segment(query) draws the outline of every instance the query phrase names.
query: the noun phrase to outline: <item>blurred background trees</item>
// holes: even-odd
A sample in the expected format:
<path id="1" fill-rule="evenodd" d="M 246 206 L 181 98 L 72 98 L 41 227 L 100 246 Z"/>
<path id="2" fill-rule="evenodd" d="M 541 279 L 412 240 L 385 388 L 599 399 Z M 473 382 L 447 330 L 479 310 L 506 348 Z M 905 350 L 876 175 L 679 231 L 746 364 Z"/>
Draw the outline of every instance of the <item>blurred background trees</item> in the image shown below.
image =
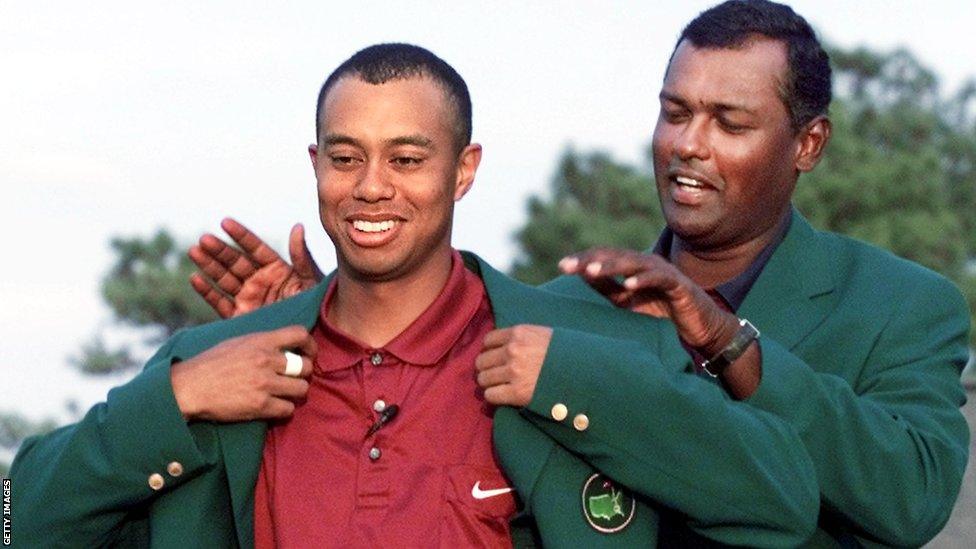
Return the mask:
<path id="1" fill-rule="evenodd" d="M 947 97 L 940 91 L 938 77 L 905 50 L 884 54 L 864 49 L 831 51 L 835 72 L 835 99 L 830 110 L 835 132 L 820 167 L 800 179 L 794 202 L 815 226 L 864 239 L 947 275 L 963 289 L 972 310 L 976 312 L 976 81 Z M 568 148 L 558 161 L 548 194 L 529 197 L 527 224 L 515 234 L 518 251 L 510 273 L 534 285 L 556 276 L 557 261 L 568 253 L 598 245 L 647 249 L 664 226 L 654 189 L 649 151 L 642 166 L 619 162 L 603 152 L 582 152 Z M 148 238 L 114 238 L 110 244 L 117 258 L 102 283 L 101 292 L 117 324 L 135 329 L 138 335 L 133 345 L 110 347 L 99 333 L 70 361 L 83 372 L 95 375 L 135 369 L 155 346 L 181 328 L 213 320 L 215 315 L 186 282 L 193 269 L 184 250 L 165 229 Z M 0 414 L 0 450 L 12 452 L 26 435 L 53 429 L 54 421 L 30 421 L 14 413 Z M 0 453 L 0 473 L 7 471 Z"/>
<path id="2" fill-rule="evenodd" d="M 835 97 L 830 109 L 835 131 L 822 162 L 814 171 L 801 176 L 793 202 L 814 226 L 865 240 L 940 272 L 955 281 L 967 297 L 972 312 L 976 307 L 976 80 L 948 98 L 941 94 L 938 78 L 905 50 L 883 54 L 864 49 L 831 51 L 835 75 Z M 511 274 L 534 285 L 557 276 L 557 261 L 568 253 L 598 245 L 641 249 L 650 247 L 663 227 L 652 176 L 650 150 L 642 166 L 627 165 L 599 152 L 580 153 L 570 148 L 562 155 L 547 196 L 532 196 L 528 203 L 528 222 L 516 235 L 519 251 Z M 976 332 L 971 340 L 976 347 Z"/>
<path id="3" fill-rule="evenodd" d="M 215 320 L 218 315 L 189 287 L 188 280 L 195 267 L 186 255 L 187 245 L 177 245 L 173 237 L 165 230 L 161 229 L 149 239 L 114 237 L 109 244 L 116 256 L 116 261 L 102 282 L 101 295 L 113 314 L 113 320 L 120 325 L 137 329 L 141 336 L 140 345 L 148 347 L 156 347 L 180 329 Z M 71 359 L 72 363 L 86 374 L 106 374 L 126 370 L 142 364 L 145 357 L 133 352 L 131 344 L 109 349 L 100 333 L 96 334 L 90 342 L 83 346 L 79 356 Z"/>

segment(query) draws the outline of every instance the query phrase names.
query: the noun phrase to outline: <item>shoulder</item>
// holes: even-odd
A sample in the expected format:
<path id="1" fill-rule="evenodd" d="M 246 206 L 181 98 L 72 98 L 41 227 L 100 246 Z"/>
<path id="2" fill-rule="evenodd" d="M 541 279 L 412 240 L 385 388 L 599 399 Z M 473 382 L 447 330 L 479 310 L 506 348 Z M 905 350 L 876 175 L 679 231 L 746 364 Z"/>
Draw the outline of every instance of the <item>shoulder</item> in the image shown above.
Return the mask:
<path id="1" fill-rule="evenodd" d="M 898 301 L 909 299 L 913 300 L 920 295 L 933 298 L 940 302 L 960 304 L 965 303 L 961 293 L 954 283 L 941 274 L 914 262 L 862 241 L 835 233 L 817 230 L 817 236 L 821 243 L 832 251 L 832 255 L 836 260 L 838 283 L 856 286 L 859 290 L 869 292 L 881 298 Z"/>
<path id="2" fill-rule="evenodd" d="M 497 326 L 502 327 L 520 324 L 534 324 L 558 328 L 565 328 L 623 339 L 643 340 L 660 326 L 661 320 L 638 314 L 615 307 L 594 292 L 598 299 L 586 295 L 585 290 L 588 286 L 580 280 L 576 282 L 585 288 L 573 288 L 574 282 L 566 279 L 564 287 L 551 288 L 547 285 L 540 288 L 530 286 L 504 275 L 476 256 L 470 254 L 477 262 L 478 273 L 485 285 Z M 563 277 L 567 279 L 578 277 Z"/>
<path id="3" fill-rule="evenodd" d="M 290 298 L 261 308 L 241 316 L 209 323 L 185 330 L 176 334 L 171 341 L 173 354 L 184 358 L 203 351 L 228 339 L 252 333 L 272 330 L 295 324 L 302 324 L 309 328 L 314 324 L 322 297 L 323 299 L 325 283 Z"/>
<path id="4" fill-rule="evenodd" d="M 578 276 L 562 275 L 539 286 L 539 289 L 565 296 L 592 302 L 602 305 L 612 306 L 610 302 L 602 295 L 587 284 Z"/>

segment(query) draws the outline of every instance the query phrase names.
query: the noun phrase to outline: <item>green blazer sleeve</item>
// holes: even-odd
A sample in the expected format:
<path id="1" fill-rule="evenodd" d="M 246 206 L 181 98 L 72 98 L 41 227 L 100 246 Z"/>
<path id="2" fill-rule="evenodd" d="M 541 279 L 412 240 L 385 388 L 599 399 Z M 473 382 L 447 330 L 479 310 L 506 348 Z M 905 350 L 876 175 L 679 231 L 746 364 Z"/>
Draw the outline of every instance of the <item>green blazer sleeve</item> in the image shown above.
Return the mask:
<path id="1" fill-rule="evenodd" d="M 827 520 L 836 523 L 832 527 L 858 537 L 860 542 L 904 546 L 919 546 L 937 534 L 948 519 L 956 499 L 967 460 L 970 432 L 958 408 L 966 401 L 958 377 L 968 358 L 967 339 L 970 318 L 962 297 L 949 282 L 926 275 L 917 277 L 908 291 L 887 297 L 897 300 L 887 307 L 884 302 L 855 313 L 876 315 L 877 329 L 843 330 L 859 321 L 855 318 L 842 318 L 856 312 L 836 310 L 829 326 L 834 327 L 791 351 L 772 338 L 762 339 L 763 373 L 759 390 L 748 400 L 749 405 L 781 416 L 797 429 L 815 464 Z"/>
<path id="2" fill-rule="evenodd" d="M 691 525 L 699 534 L 722 543 L 760 547 L 787 547 L 801 545 L 815 530 L 819 499 L 813 464 L 795 430 L 777 417 L 730 400 L 719 387 L 697 376 L 665 368 L 655 354 L 642 343 L 556 327 L 532 401 L 524 412 L 542 431 L 601 471 L 644 497 L 693 518 Z M 550 411 L 559 402 L 570 410 L 565 420 L 555 421 Z M 586 415 L 590 424 L 581 431 L 573 422 L 579 414 Z"/>
<path id="3" fill-rule="evenodd" d="M 968 358 L 967 341 L 969 318 L 966 304 L 956 288 L 943 277 L 879 249 L 830 233 L 816 231 L 795 211 L 792 226 L 737 312 L 761 329 L 762 381 L 756 393 L 744 403 L 718 405 L 737 414 L 768 413 L 788 423 L 812 461 L 821 501 L 815 545 L 862 543 L 918 547 L 937 533 L 948 518 L 956 499 L 967 459 L 970 434 L 959 408 L 966 400 L 958 377 Z M 610 305 L 601 296 L 574 277 L 563 277 L 544 286 L 552 291 Z M 673 335 L 662 334 L 661 363 L 680 370 L 689 360 Z M 689 424 L 709 423 L 715 407 L 696 408 L 667 400 Z M 711 441 L 697 439 L 685 442 L 687 452 L 697 455 L 709 454 Z M 545 383 L 592 384 L 594 380 L 566 378 Z M 714 476 L 704 476 L 699 482 L 721 481 Z M 677 433 L 666 440 L 680 444 Z M 655 397 L 647 397 L 647 407 L 656 403 Z M 779 454 L 766 454 L 765 458 L 775 460 Z"/>
<path id="4" fill-rule="evenodd" d="M 169 376 L 172 348 L 177 336 L 158 351 L 142 373 L 129 382 L 110 391 L 105 402 L 94 406 L 79 423 L 59 429 L 47 435 L 25 441 L 14 460 L 11 471 L 15 532 L 12 540 L 18 547 L 66 546 L 93 547 L 114 544 L 156 497 L 185 483 L 210 467 L 218 455 L 217 443 L 210 428 L 205 423 L 188 428 L 175 402 Z M 166 483 L 161 490 L 152 490 L 147 479 L 153 474 L 160 474 Z M 177 477 L 168 473 L 168 464 L 179 461 L 183 470 Z"/>

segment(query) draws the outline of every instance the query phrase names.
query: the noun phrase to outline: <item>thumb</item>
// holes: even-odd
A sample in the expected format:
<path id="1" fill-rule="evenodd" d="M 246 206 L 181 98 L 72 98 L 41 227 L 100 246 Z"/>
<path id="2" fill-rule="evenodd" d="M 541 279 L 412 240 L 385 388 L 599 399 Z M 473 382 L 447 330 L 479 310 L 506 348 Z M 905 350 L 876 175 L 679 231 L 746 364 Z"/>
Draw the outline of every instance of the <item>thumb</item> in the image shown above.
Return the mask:
<path id="1" fill-rule="evenodd" d="M 323 274 L 309 251 L 305 238 L 303 225 L 299 222 L 291 230 L 289 241 L 289 252 L 290 258 L 296 273 L 300 278 L 314 281 L 318 281 L 323 278 Z"/>

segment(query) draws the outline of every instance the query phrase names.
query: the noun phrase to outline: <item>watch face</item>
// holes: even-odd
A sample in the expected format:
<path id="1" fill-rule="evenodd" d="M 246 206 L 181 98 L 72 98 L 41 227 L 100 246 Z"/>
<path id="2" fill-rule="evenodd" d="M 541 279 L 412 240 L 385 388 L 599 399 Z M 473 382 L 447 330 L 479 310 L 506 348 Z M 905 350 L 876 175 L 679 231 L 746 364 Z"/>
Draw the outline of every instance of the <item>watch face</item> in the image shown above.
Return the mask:
<path id="1" fill-rule="evenodd" d="M 719 375 L 734 361 L 744 354 L 752 342 L 758 339 L 760 333 L 747 319 L 740 319 L 739 322 L 740 327 L 730 343 L 714 358 L 703 363 L 702 367 L 710 376 L 715 377 Z"/>

